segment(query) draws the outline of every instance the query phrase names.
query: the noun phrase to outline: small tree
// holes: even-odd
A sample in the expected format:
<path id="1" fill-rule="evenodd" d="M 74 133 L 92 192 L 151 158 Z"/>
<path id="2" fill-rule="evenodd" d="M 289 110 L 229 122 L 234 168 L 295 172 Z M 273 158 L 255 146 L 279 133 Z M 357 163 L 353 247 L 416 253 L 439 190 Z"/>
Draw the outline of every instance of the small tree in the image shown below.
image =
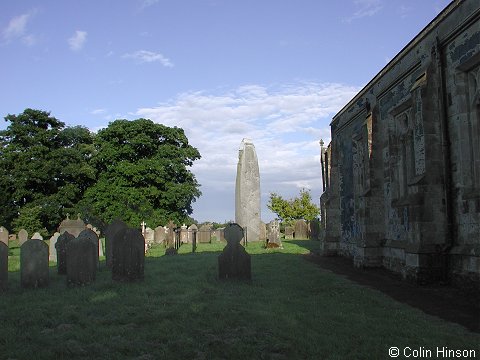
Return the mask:
<path id="1" fill-rule="evenodd" d="M 272 212 L 276 213 L 278 217 L 282 222 L 291 223 L 295 220 L 302 219 L 307 221 L 311 221 L 319 215 L 320 210 L 311 200 L 311 196 L 309 190 L 301 188 L 299 196 L 288 200 L 286 200 L 281 196 L 275 193 L 270 193 L 270 198 L 267 206 Z"/>

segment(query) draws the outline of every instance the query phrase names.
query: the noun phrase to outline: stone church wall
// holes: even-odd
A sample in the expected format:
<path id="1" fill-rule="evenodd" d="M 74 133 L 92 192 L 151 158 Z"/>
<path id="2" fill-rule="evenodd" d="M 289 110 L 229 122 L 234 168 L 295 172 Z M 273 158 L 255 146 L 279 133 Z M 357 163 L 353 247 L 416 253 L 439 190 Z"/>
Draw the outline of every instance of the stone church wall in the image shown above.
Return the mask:
<path id="1" fill-rule="evenodd" d="M 356 266 L 382 266 L 420 283 L 450 280 L 473 286 L 480 284 L 480 93 L 480 4 L 474 0 L 454 1 L 416 37 L 353 99 L 333 118 L 331 125 L 332 142 L 326 148 L 322 148 L 322 170 L 325 190 L 321 198 L 323 230 L 321 245 L 324 255 L 338 255 L 350 257 Z"/>

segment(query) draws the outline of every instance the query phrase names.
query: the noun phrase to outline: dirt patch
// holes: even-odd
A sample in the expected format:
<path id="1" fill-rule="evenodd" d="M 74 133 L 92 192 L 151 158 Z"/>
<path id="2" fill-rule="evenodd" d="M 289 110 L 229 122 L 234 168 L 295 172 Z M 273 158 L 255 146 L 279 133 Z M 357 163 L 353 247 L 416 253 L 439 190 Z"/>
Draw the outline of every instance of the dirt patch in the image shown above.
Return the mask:
<path id="1" fill-rule="evenodd" d="M 477 294 L 466 293 L 457 288 L 445 285 L 431 285 L 421 286 L 413 284 L 401 279 L 399 275 L 391 272 L 385 269 L 377 268 L 360 269 L 354 267 L 351 259 L 340 257 L 326 257 L 311 253 L 303 256 L 307 260 L 316 263 L 321 267 L 337 274 L 342 275 L 355 282 L 378 290 L 398 301 L 402 302 L 419 309 L 430 315 L 437 316 L 447 321 L 458 323 L 471 331 L 480 333 L 480 296 Z"/>

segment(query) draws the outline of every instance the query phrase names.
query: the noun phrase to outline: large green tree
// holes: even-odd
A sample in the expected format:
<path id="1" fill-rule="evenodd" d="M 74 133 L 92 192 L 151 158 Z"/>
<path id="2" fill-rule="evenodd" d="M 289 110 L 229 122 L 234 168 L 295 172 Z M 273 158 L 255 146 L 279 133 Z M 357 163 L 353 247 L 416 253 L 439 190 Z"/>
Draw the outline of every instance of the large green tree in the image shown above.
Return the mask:
<path id="1" fill-rule="evenodd" d="M 64 123 L 51 116 L 49 112 L 31 109 L 27 109 L 19 115 L 9 115 L 4 118 L 9 124 L 6 130 L 0 131 L 0 190 L 2 207 L 0 207 L 0 223 L 14 230 L 24 227 L 30 232 L 42 230 L 32 228 L 40 226 L 50 232 L 54 230 L 67 212 L 71 212 L 82 197 L 84 192 L 95 180 L 95 171 L 88 163 L 93 153 L 93 138 L 88 129 L 81 127 L 67 128 Z"/>
<path id="2" fill-rule="evenodd" d="M 287 200 L 275 193 L 270 193 L 270 197 L 267 206 L 272 212 L 276 213 L 279 219 L 286 223 L 291 223 L 295 220 L 302 219 L 309 221 L 313 220 L 320 214 L 320 210 L 316 205 L 312 203 L 310 192 L 305 189 L 301 189 L 298 197 L 295 197 Z"/>
<path id="3" fill-rule="evenodd" d="M 180 223 L 187 220 L 192 211 L 192 204 L 201 194 L 196 178 L 189 168 L 195 160 L 200 159 L 200 155 L 197 149 L 190 146 L 182 128 L 164 126 L 145 119 L 138 119 L 133 121 L 119 120 L 110 123 L 108 127 L 99 131 L 95 138 L 96 153 L 90 161 L 97 171 L 97 183 L 87 190 L 81 203 L 81 210 L 92 223 L 105 224 L 118 217 L 122 219 L 132 226 L 139 226 L 141 221 L 146 220 L 150 226 L 165 224 L 170 220 Z"/>

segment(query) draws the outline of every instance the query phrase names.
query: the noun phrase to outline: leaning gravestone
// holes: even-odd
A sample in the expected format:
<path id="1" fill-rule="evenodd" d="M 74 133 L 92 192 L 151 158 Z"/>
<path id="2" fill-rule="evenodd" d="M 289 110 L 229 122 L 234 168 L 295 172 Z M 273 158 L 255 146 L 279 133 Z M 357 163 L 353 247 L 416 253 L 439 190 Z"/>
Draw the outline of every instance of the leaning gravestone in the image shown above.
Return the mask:
<path id="1" fill-rule="evenodd" d="M 119 219 L 115 219 L 111 224 L 106 227 L 105 232 L 105 248 L 106 264 L 108 268 L 112 268 L 113 246 L 113 240 L 117 232 L 121 231 L 127 228 L 127 225 L 123 221 Z"/>
<path id="2" fill-rule="evenodd" d="M 60 234 L 55 245 L 57 256 L 57 272 L 61 275 L 65 275 L 67 270 L 67 261 L 66 252 L 67 244 L 75 238 L 74 236 L 66 231 L 66 232 Z"/>
<path id="3" fill-rule="evenodd" d="M 296 221 L 294 226 L 295 228 L 294 238 L 297 239 L 308 239 L 309 237 L 308 230 L 308 226 L 304 220 L 302 219 Z"/>
<path id="4" fill-rule="evenodd" d="M 91 283 L 95 280 L 96 273 L 98 262 L 98 249 L 88 236 L 88 234 L 81 234 L 78 237 L 70 241 L 67 245 L 66 251 L 67 265 L 67 285 L 83 285 Z"/>
<path id="5" fill-rule="evenodd" d="M 144 255 L 145 245 L 144 238 L 142 234 L 138 229 L 126 228 L 115 234 L 113 241 L 112 279 L 116 281 L 133 281 L 143 279 L 144 275 L 144 269 L 145 253 Z"/>
<path id="6" fill-rule="evenodd" d="M 56 248 L 55 246 L 59 236 L 60 236 L 60 233 L 59 232 L 55 232 L 53 236 L 50 238 L 49 243 L 49 261 L 57 262 L 57 255 Z"/>
<path id="7" fill-rule="evenodd" d="M 234 222 L 226 226 L 224 232 L 227 244 L 222 253 L 218 256 L 219 275 L 219 279 L 251 279 L 251 260 L 249 255 L 240 243 L 244 235 L 242 227 Z"/>
<path id="8" fill-rule="evenodd" d="M 20 247 L 20 262 L 21 286 L 25 288 L 35 288 L 48 286 L 49 280 L 49 263 L 48 259 L 49 255 L 48 245 L 42 241 L 34 239 L 29 239 Z"/>
<path id="9" fill-rule="evenodd" d="M 2 226 L 0 228 L 0 242 L 2 242 L 6 244 L 8 248 L 9 237 L 9 233 L 7 229 Z"/>
<path id="10" fill-rule="evenodd" d="M 8 260 L 9 248 L 4 242 L 0 242 L 0 291 L 2 291 L 7 290 L 8 284 Z"/>
<path id="11" fill-rule="evenodd" d="M 79 237 L 83 237 L 87 239 L 94 245 L 95 249 L 95 261 L 97 265 L 98 268 L 99 264 L 99 240 L 97 235 L 93 230 L 86 228 L 88 229 L 83 230 L 78 236 Z M 68 260 L 67 263 L 68 265 Z"/>
<path id="12" fill-rule="evenodd" d="M 18 238 L 19 246 L 20 246 L 25 242 L 27 241 L 28 237 L 28 233 L 25 229 L 21 229 L 18 234 Z"/>

